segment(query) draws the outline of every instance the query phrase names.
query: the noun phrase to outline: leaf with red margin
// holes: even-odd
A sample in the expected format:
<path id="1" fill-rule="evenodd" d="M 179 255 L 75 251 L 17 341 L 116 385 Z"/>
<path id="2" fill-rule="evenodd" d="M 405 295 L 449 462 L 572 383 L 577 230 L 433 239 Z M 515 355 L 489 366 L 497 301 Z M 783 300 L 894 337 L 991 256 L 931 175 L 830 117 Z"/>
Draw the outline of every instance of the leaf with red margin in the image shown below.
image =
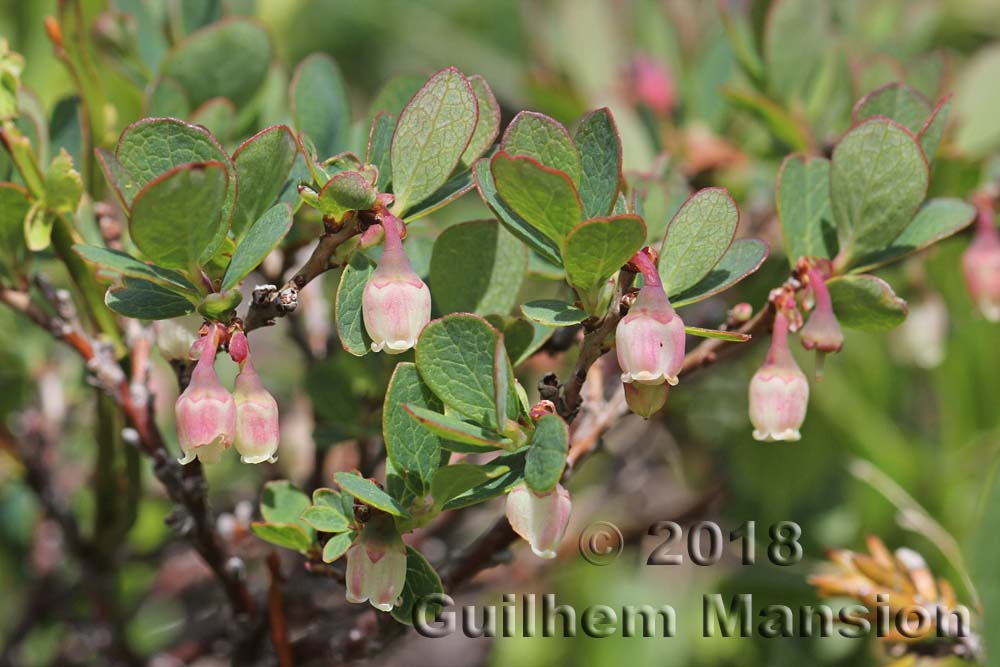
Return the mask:
<path id="1" fill-rule="evenodd" d="M 579 186 L 582 169 L 580 155 L 567 129 L 561 124 L 544 114 L 528 111 L 520 111 L 508 126 L 501 141 L 501 149 L 511 155 L 523 155 L 533 158 L 546 167 L 560 171 L 568 176 L 575 187 Z"/>
<path id="2" fill-rule="evenodd" d="M 700 301 L 730 288 L 757 270 L 769 255 L 769 244 L 759 239 L 751 238 L 735 239 L 721 259 L 697 284 L 678 294 L 670 294 L 670 300 L 675 307 L 680 307 Z"/>
<path id="3" fill-rule="evenodd" d="M 510 155 L 502 150 L 491 159 L 491 171 L 496 188 L 503 201 L 519 216 L 561 246 L 568 233 L 581 221 L 582 207 L 577 191 L 569 177 L 563 172 L 545 166 L 531 157 Z"/>
<path id="4" fill-rule="evenodd" d="M 237 201 L 231 228 L 237 239 L 266 211 L 274 205 L 283 191 L 299 151 L 299 145 L 291 129 L 283 124 L 262 130 L 241 144 L 233 154 L 233 161 L 242 188 Z"/>
<path id="5" fill-rule="evenodd" d="M 148 259 L 164 267 L 186 269 L 197 263 L 203 263 L 213 256 L 218 246 L 212 246 L 220 237 L 218 230 L 224 227 L 221 215 L 228 182 L 228 174 L 224 164 L 217 161 L 183 164 L 169 170 L 149 182 L 135 197 L 129 224 L 130 238 Z"/>
<path id="6" fill-rule="evenodd" d="M 661 247 L 659 261 L 659 273 L 667 294 L 680 293 L 695 285 L 706 276 L 724 255 L 731 244 L 739 223 L 739 210 L 730 193 L 725 188 L 703 188 L 689 197 L 671 220 Z"/>
<path id="7" fill-rule="evenodd" d="M 927 120 L 918 132 L 917 136 L 925 155 L 929 162 L 933 162 L 937 149 L 945 129 L 953 97 L 949 95 L 938 103 Z"/>
<path id="8" fill-rule="evenodd" d="M 620 135 L 610 110 L 605 107 L 592 112 L 584 116 L 577 125 L 573 137 L 580 155 L 582 169 L 579 190 L 583 208 L 583 217 L 587 219 L 606 216 L 610 213 L 617 197 L 622 176 L 622 151 Z"/>

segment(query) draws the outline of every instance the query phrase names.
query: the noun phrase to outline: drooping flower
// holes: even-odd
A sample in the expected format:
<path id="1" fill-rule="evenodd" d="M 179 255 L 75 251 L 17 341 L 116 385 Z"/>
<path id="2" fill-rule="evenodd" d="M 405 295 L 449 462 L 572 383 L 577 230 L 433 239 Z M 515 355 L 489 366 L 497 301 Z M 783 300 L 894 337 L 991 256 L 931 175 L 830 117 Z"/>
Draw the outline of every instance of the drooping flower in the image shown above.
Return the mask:
<path id="1" fill-rule="evenodd" d="M 427 286 L 414 271 L 403 249 L 399 226 L 404 224 L 386 211 L 383 215 L 383 226 L 385 230 L 384 250 L 376 268 L 364 289 L 362 301 L 365 328 L 372 340 L 371 349 L 376 352 L 384 350 L 391 354 L 401 353 L 415 346 L 420 333 L 430 319 L 431 307 L 431 296 Z"/>
<path id="2" fill-rule="evenodd" d="M 801 438 L 799 430 L 805 418 L 809 392 L 808 380 L 791 355 L 787 339 L 789 324 L 787 316 L 780 308 L 775 317 L 770 348 L 763 365 L 754 375 L 749 386 L 749 416 L 754 427 L 753 438 L 763 441 L 796 441 Z"/>
<path id="3" fill-rule="evenodd" d="M 376 513 L 366 523 L 360 536 L 346 553 L 347 564 L 346 575 L 346 597 L 349 602 L 360 603 L 368 601 L 376 608 L 383 611 L 391 611 L 403 589 L 406 577 L 406 548 L 389 515 Z"/>
<path id="4" fill-rule="evenodd" d="M 1000 322 L 1000 234 L 996 225 L 994 206 L 990 203 L 980 205 L 975 238 L 962 257 L 963 270 L 969 294 L 984 317 L 991 322 Z"/>
<path id="5" fill-rule="evenodd" d="M 529 543 L 533 552 L 539 557 L 549 559 L 554 558 L 567 527 L 572 505 L 569 493 L 561 484 L 547 493 L 537 493 L 522 483 L 513 488 L 507 495 L 506 504 L 506 516 L 511 527 L 517 534 Z"/>
<path id="6" fill-rule="evenodd" d="M 842 331 L 833 309 L 830 295 L 824 278 L 816 268 L 809 268 L 807 274 L 815 302 L 814 307 L 805 326 L 801 329 L 800 334 L 802 344 L 805 349 L 814 349 L 822 353 L 838 352 L 842 347 L 844 338 Z"/>
<path id="7" fill-rule="evenodd" d="M 251 360 L 245 334 L 241 331 L 236 331 L 230 338 L 230 353 L 240 365 L 240 372 L 236 377 L 233 395 L 236 405 L 236 424 L 234 444 L 244 463 L 260 463 L 265 461 L 273 463 L 276 459 L 274 455 L 279 445 L 280 437 L 278 405 L 272 395 L 264 388 L 261 380 Z"/>
<path id="8" fill-rule="evenodd" d="M 618 361 L 622 371 L 622 380 L 625 384 L 636 382 L 644 384 L 656 385 L 665 382 L 675 386 L 678 382 L 678 374 L 683 366 L 685 349 L 685 336 L 684 323 L 672 307 L 662 286 L 656 266 L 645 252 L 639 251 L 631 260 L 640 268 L 645 281 L 627 315 L 618 323 L 616 331 L 616 346 Z"/>
<path id="9" fill-rule="evenodd" d="M 199 357 L 188 386 L 178 398 L 175 405 L 178 438 L 184 457 L 179 461 L 183 464 L 191 463 L 196 456 L 202 463 L 215 463 L 233 443 L 236 426 L 236 404 L 231 394 L 222 386 L 214 368 L 215 356 L 220 342 L 221 332 L 218 326 L 211 325 L 208 333 L 196 342 L 193 347 Z"/>

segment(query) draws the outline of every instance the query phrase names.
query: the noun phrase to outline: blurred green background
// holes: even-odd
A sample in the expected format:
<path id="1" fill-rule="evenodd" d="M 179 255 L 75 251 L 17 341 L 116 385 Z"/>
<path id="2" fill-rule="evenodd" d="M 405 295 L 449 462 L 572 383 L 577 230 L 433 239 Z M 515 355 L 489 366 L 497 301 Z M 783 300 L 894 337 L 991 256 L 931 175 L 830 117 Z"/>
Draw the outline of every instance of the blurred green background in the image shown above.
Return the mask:
<path id="1" fill-rule="evenodd" d="M 700 637 L 703 594 L 753 593 L 755 610 L 771 602 L 795 606 L 817 601 L 806 581 L 831 546 L 863 550 L 865 534 L 920 551 L 936 574 L 954 582 L 961 602 L 972 605 L 967 576 L 988 602 L 1000 586 L 986 538 L 1000 528 L 988 490 L 1000 445 L 1000 330 L 978 316 L 962 282 L 959 258 L 970 237 L 962 234 L 882 274 L 912 306 L 941 297 L 947 311 L 941 363 L 921 368 L 910 348 L 925 349 L 927 325 L 878 334 L 849 332 L 843 352 L 827 360 L 825 379 L 815 384 L 801 443 L 762 444 L 750 439 L 745 386 L 765 353 L 761 345 L 681 382 L 664 413 L 648 424 L 630 415 L 607 434 L 603 448 L 572 481 L 575 511 L 567 542 L 592 520 L 604 519 L 625 526 L 667 518 L 709 493 L 698 519 L 715 520 L 727 531 L 753 519 L 764 544 L 768 525 L 788 519 L 802 525 L 805 560 L 789 568 L 773 566 L 758 552 L 757 566 L 741 566 L 735 546 L 716 567 L 644 565 L 657 540 L 650 538 L 607 567 L 593 567 L 570 550 L 563 563 L 538 569 L 520 547 L 510 575 L 495 571 L 480 590 L 459 600 L 497 603 L 501 592 L 552 592 L 573 605 L 671 604 L 678 612 L 679 637 L 668 639 L 408 639 L 384 658 L 389 663 L 548 665 L 674 664 L 679 665 L 872 665 L 886 661 L 873 641 L 804 638 L 708 639 Z M 536 109 L 568 124 L 591 107 L 611 106 L 623 137 L 626 171 L 649 171 L 661 149 L 668 151 L 675 186 L 720 184 L 732 189 L 743 214 L 741 233 L 771 240 L 773 257 L 748 281 L 684 316 L 689 324 L 715 326 L 739 300 L 759 304 L 788 274 L 773 213 L 773 182 L 787 148 L 768 123 L 722 92 L 750 87 L 725 30 L 722 10 L 745 11 L 741 2 L 549 0 L 378 0 L 236 0 L 214 3 L 126 0 L 116 6 L 166 16 L 174 5 L 209 6 L 210 20 L 232 13 L 254 14 L 273 36 L 276 86 L 306 54 L 324 50 L 335 57 L 347 82 L 358 118 L 384 82 L 398 73 L 427 73 L 447 65 L 486 76 L 508 120 L 518 109 Z M 1000 45 L 1000 4 L 994 0 L 844 0 L 834 3 L 825 49 L 850 75 L 819 109 L 804 110 L 822 148 L 849 127 L 851 104 L 876 85 L 902 78 L 935 99 L 954 90 L 953 120 L 932 175 L 931 192 L 964 197 L 993 175 L 991 157 L 1000 144 Z M 287 476 L 303 484 L 353 460 L 334 445 L 377 432 L 377 413 L 390 361 L 332 353 L 312 364 L 278 327 L 261 337 L 258 368 L 282 406 L 286 432 L 278 471 L 224 463 L 207 470 L 215 510 L 232 513 L 241 501 L 253 503 L 266 475 Z M 94 521 L 92 483 L 94 399 L 77 359 L 4 309 L 0 316 L 0 410 L 12 422 L 29 410 L 67 418 L 54 467 L 57 483 L 86 528 Z M 205 577 L 163 521 L 171 506 L 146 470 L 147 491 L 128 539 L 133 557 L 121 566 L 118 594 L 130 611 L 129 640 L 148 656 L 182 641 L 192 611 L 169 566 L 198 582 Z M 32 571 L 47 558 L 72 569 L 71 559 L 41 552 L 42 514 L 14 462 L 0 458 L 0 628 L 13 629 L 23 617 Z M 27 60 L 23 81 L 47 111 L 73 90 L 44 33 L 43 18 L 55 12 L 55 2 L 0 0 L 0 34 Z M 62 658 L 79 618 L 89 614 L 86 598 L 73 593 L 65 611 L 34 627 L 23 648 L 24 665 L 48 665 Z M 912 495 L 961 547 L 966 564 L 947 558 L 948 540 L 902 523 L 887 481 L 860 478 L 857 460 L 865 460 Z M 663 117 L 637 101 L 631 73 L 636 57 L 654 61 L 674 84 L 674 109 Z M 118 130 L 143 112 L 142 88 L 126 72 L 104 70 L 115 106 L 108 123 Z M 489 215 L 474 192 L 424 223 L 410 242 L 416 256 L 444 225 Z M 160 405 L 170 408 L 176 391 L 166 364 L 159 364 Z M 522 381 L 531 394 L 538 372 L 566 363 L 561 357 L 528 369 Z M 665 187 L 664 204 L 649 228 L 665 225 L 677 194 Z M 269 116 L 264 112 L 230 136 L 230 148 Z M 537 278 L 524 288 L 534 296 L 557 288 Z M 312 288 L 332 298 L 336 275 Z M 485 513 L 468 531 L 469 539 L 490 523 Z M 94 17 L 105 3 L 87 0 L 87 11 Z M 83 647 L 81 664 L 101 664 Z M 814 361 L 802 353 L 798 359 L 807 373 Z M 159 416 L 171 435 L 169 408 Z"/>

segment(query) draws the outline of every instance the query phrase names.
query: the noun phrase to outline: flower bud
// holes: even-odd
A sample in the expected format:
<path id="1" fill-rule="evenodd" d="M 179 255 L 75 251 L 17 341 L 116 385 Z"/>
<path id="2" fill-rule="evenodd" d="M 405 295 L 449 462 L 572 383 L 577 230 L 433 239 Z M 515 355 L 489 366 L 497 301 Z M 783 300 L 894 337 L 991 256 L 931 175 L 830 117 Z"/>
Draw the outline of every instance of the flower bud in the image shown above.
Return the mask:
<path id="1" fill-rule="evenodd" d="M 665 381 L 671 385 L 678 384 L 678 374 L 683 366 L 685 350 L 685 331 L 683 322 L 673 309 L 660 282 L 656 267 L 645 253 L 641 251 L 633 257 L 633 262 L 639 265 L 646 281 L 626 316 L 618 323 L 616 331 L 616 346 L 618 361 L 622 371 L 622 381 L 627 384 L 635 382 L 657 386 Z"/>
<path id="2" fill-rule="evenodd" d="M 360 536 L 346 553 L 347 564 L 346 573 L 346 598 L 349 602 L 358 603 L 369 601 L 373 607 L 383 611 L 391 611 L 403 589 L 406 577 L 406 548 L 389 515 L 376 514 L 366 523 Z"/>
<path id="3" fill-rule="evenodd" d="M 665 383 L 657 385 L 651 385 L 634 382 L 624 384 L 624 392 L 627 404 L 632 412 L 647 419 L 660 410 L 666 403 L 669 385 Z"/>
<path id="4" fill-rule="evenodd" d="M 775 318 L 770 349 L 763 365 L 754 375 L 749 386 L 749 416 L 754 427 L 753 438 L 763 441 L 796 441 L 801 438 L 799 429 L 805 417 L 809 393 L 808 381 L 790 353 L 787 340 L 788 319 L 780 309 Z"/>
<path id="5" fill-rule="evenodd" d="M 993 206 L 981 206 L 974 240 L 962 256 L 963 270 L 968 290 L 970 295 L 984 317 L 991 322 L 1000 322 L 1000 234 L 996 226 Z"/>
<path id="6" fill-rule="evenodd" d="M 264 388 L 259 375 L 256 371 L 250 358 L 245 335 L 241 330 L 233 334 L 230 344 L 230 353 L 240 358 L 240 371 L 236 378 L 233 395 L 236 405 L 236 424 L 234 444 L 244 463 L 254 464 L 266 461 L 272 464 L 276 459 L 274 455 L 278 447 L 280 438 L 278 406 L 272 395 Z"/>
<path id="7" fill-rule="evenodd" d="M 561 484 L 547 493 L 539 494 L 528 488 L 526 484 L 522 483 L 513 488 L 507 495 L 506 504 L 506 516 L 511 527 L 517 534 L 529 543 L 533 552 L 539 557 L 549 559 L 554 558 L 567 527 L 572 505 L 569 493 Z"/>
<path id="8" fill-rule="evenodd" d="M 813 310 L 806 324 L 802 329 L 800 333 L 802 345 L 806 349 L 814 349 L 822 353 L 837 352 L 842 348 L 844 339 L 841 328 L 833 310 L 829 291 L 822 276 L 816 269 L 810 268 L 807 273 L 814 297 L 815 302 Z"/>
<path id="9" fill-rule="evenodd" d="M 431 295 L 426 285 L 414 271 L 403 249 L 397 225 L 403 224 L 390 214 L 385 214 L 384 219 L 385 236 L 384 251 L 376 269 L 365 286 L 362 298 L 363 315 L 366 331 L 372 340 L 371 349 L 376 352 L 384 350 L 391 354 L 398 354 L 415 346 L 420 333 L 430 319 L 431 307 Z"/>
<path id="10" fill-rule="evenodd" d="M 635 101 L 648 107 L 656 116 L 665 117 L 671 113 L 675 100 L 674 83 L 668 70 L 654 59 L 640 55 L 634 59 L 631 66 L 630 76 L 631 94 Z"/>
<path id="11" fill-rule="evenodd" d="M 185 455 L 179 462 L 186 464 L 197 458 L 204 463 L 216 463 L 224 452 L 232 445 L 236 428 L 236 404 L 231 394 L 222 386 L 215 371 L 214 362 L 220 334 L 218 327 L 212 326 L 200 343 L 196 343 L 199 359 L 193 372 L 188 386 L 178 398 L 175 405 L 177 430 L 180 446 Z"/>

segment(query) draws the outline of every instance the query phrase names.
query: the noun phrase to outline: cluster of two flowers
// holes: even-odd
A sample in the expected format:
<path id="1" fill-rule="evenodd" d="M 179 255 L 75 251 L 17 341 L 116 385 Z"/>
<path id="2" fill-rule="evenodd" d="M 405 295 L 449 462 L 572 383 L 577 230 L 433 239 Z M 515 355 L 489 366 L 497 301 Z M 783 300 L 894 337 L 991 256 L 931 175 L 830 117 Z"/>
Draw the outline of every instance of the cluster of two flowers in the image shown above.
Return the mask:
<path id="1" fill-rule="evenodd" d="M 685 328 L 683 322 L 673 309 L 661 283 L 657 268 L 647 249 L 636 254 L 631 262 L 643 276 L 644 282 L 627 314 L 619 323 L 616 330 L 616 349 L 627 401 L 634 412 L 647 417 L 662 408 L 666 400 L 668 386 L 676 385 L 685 360 Z M 770 349 L 762 366 L 752 378 L 749 387 L 749 410 L 755 440 L 798 440 L 800 427 L 805 417 L 809 394 L 808 381 L 792 356 L 788 345 L 789 319 L 795 308 L 794 296 L 778 299 Z M 838 351 L 843 345 L 843 335 L 834 313 L 824 274 L 815 266 L 807 266 L 803 272 L 805 281 L 813 295 L 814 305 L 809 321 L 800 331 L 803 346 L 822 354 Z"/>

